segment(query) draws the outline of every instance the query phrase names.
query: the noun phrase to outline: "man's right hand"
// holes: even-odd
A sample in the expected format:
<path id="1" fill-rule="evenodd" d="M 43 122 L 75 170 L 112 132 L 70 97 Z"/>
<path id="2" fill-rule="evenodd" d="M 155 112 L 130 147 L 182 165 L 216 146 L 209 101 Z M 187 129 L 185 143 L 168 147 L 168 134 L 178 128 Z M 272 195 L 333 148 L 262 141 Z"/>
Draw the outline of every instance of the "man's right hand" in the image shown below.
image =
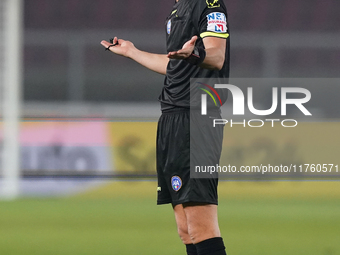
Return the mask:
<path id="1" fill-rule="evenodd" d="M 109 48 L 110 51 L 116 54 L 127 57 L 131 57 L 131 53 L 135 48 L 134 44 L 132 42 L 123 40 L 124 39 L 118 39 L 116 36 L 113 40 L 113 43 L 106 41 L 105 40 L 101 41 L 101 45 L 102 45 L 106 48 L 108 48 L 110 45 L 115 44 L 118 42 L 118 44 Z"/>

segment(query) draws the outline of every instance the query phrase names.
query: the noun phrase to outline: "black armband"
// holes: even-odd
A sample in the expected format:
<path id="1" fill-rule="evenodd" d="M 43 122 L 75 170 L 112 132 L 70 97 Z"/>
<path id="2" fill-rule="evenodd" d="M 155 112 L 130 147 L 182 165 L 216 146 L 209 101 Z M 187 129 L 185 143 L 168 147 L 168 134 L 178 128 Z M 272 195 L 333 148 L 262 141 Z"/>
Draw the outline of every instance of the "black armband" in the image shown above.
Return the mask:
<path id="1" fill-rule="evenodd" d="M 191 55 L 188 58 L 184 59 L 189 63 L 194 65 L 198 65 L 202 64 L 206 56 L 206 52 L 203 48 L 195 47 Z"/>

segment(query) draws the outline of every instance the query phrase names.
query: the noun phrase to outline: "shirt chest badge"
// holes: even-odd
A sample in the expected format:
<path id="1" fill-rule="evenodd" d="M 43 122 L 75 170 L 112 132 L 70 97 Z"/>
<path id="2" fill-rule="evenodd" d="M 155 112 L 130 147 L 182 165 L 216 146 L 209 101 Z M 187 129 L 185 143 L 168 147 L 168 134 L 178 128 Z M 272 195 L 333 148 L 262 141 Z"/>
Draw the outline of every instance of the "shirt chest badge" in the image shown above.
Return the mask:
<path id="1" fill-rule="evenodd" d="M 167 23 L 167 34 L 170 34 L 171 30 L 171 19 L 169 19 Z"/>

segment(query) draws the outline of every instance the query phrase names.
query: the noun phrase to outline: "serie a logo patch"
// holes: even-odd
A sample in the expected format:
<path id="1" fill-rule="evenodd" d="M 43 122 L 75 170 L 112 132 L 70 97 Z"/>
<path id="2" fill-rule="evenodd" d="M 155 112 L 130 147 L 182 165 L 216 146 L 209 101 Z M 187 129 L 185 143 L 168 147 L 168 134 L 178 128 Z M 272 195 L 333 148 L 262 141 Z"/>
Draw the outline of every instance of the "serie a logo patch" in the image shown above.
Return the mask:
<path id="1" fill-rule="evenodd" d="M 171 179 L 171 183 L 173 190 L 177 192 L 178 191 L 181 189 L 182 185 L 182 181 L 180 177 L 178 176 L 173 176 Z"/>

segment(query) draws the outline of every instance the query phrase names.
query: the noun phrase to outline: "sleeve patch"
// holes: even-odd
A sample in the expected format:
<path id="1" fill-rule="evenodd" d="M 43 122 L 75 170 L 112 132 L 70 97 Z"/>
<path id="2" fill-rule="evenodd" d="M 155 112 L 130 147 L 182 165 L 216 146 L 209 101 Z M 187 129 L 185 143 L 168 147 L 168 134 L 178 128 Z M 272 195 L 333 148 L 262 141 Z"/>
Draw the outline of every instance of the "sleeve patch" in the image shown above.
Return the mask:
<path id="1" fill-rule="evenodd" d="M 207 17 L 207 31 L 209 31 L 217 33 L 226 33 L 227 31 L 227 23 L 225 14 L 220 12 L 211 12 L 213 13 L 209 13 L 206 17 Z"/>

